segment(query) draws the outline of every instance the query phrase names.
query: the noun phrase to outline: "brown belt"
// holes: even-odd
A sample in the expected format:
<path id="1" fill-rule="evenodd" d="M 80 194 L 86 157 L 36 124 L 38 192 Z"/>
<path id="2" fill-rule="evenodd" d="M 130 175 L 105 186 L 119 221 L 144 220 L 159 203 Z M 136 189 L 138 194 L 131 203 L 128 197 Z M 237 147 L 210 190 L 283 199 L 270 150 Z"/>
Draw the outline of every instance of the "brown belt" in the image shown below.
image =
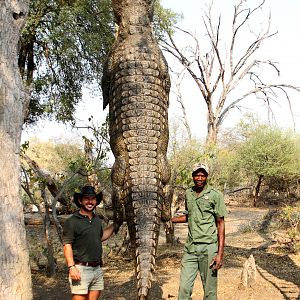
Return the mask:
<path id="1" fill-rule="evenodd" d="M 75 263 L 76 265 L 89 266 L 94 267 L 98 266 L 102 266 L 101 262 L 82 262 L 76 261 Z"/>

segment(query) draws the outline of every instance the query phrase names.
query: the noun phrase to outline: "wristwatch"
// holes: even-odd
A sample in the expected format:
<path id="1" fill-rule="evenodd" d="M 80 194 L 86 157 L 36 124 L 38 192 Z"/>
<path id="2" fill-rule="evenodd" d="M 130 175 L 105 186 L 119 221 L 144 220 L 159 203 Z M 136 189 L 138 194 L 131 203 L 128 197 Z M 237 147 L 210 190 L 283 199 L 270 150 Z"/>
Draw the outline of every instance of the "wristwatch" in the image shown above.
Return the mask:
<path id="1" fill-rule="evenodd" d="M 75 267 L 75 263 L 74 265 L 68 266 L 69 271 L 71 268 Z"/>

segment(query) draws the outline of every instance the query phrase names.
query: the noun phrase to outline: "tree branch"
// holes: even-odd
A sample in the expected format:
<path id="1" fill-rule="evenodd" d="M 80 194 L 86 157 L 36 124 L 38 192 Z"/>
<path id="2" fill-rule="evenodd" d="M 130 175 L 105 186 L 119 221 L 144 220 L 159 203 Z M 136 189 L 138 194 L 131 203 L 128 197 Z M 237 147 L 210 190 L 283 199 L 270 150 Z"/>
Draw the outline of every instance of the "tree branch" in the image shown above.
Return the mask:
<path id="1" fill-rule="evenodd" d="M 48 174 L 47 174 L 41 169 L 37 163 L 26 155 L 24 154 L 22 154 L 22 158 L 25 160 L 32 170 L 36 173 L 38 177 L 44 180 L 45 180 L 47 187 L 50 192 L 53 196 L 54 197 L 59 193 L 59 189 L 53 178 Z M 66 198 L 62 196 L 60 196 L 57 200 L 62 204 L 66 206 L 68 205 L 68 202 Z"/>

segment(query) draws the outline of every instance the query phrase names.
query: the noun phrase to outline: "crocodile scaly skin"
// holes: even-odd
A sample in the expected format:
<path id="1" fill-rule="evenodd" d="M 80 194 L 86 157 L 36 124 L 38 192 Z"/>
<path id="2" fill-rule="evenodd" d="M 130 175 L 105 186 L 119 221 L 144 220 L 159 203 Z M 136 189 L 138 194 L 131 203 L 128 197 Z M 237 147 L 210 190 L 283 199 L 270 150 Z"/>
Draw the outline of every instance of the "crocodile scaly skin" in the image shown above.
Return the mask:
<path id="1" fill-rule="evenodd" d="M 110 131 L 110 141 L 115 160 L 112 171 L 113 195 L 113 202 L 116 222 L 122 218 L 122 209 L 124 209 L 132 246 L 135 250 L 138 299 L 146 299 L 151 285 L 151 279 L 155 264 L 155 256 L 161 218 L 169 219 L 169 210 L 164 192 L 164 188 L 170 178 L 170 171 L 166 156 L 168 141 L 168 98 L 170 87 L 170 81 L 166 62 L 153 35 L 152 28 L 153 9 L 154 1 L 146 0 L 113 0 L 112 4 L 118 25 L 118 31 L 116 39 L 105 65 L 102 84 L 104 107 L 109 103 Z"/>

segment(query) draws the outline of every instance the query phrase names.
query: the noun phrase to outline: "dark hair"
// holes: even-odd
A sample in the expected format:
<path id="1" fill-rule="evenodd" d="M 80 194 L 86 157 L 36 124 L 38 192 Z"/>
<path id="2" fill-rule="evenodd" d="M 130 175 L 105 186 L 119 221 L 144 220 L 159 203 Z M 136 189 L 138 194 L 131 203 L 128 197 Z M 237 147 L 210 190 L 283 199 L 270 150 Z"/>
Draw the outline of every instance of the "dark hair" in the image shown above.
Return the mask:
<path id="1" fill-rule="evenodd" d="M 205 174 L 206 177 L 208 177 L 208 174 L 206 170 L 202 168 L 200 168 L 198 169 L 192 173 L 192 176 L 196 176 L 194 175 L 200 171 Z"/>

